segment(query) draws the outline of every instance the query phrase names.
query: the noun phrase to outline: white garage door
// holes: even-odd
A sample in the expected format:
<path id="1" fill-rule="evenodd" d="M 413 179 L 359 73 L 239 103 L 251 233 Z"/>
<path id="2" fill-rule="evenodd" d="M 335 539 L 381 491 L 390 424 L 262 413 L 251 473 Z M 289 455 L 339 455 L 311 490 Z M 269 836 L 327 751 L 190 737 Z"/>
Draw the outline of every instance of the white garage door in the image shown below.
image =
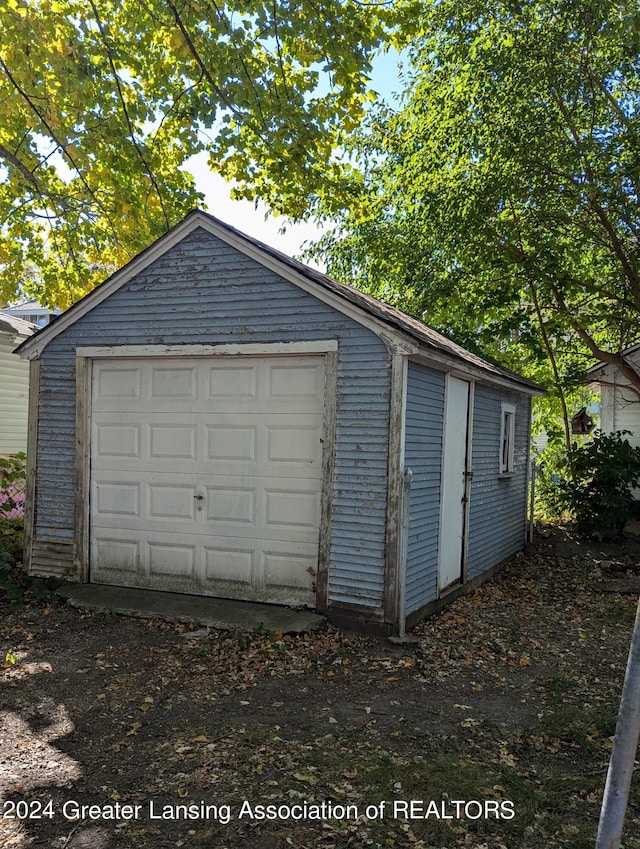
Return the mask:
<path id="1" fill-rule="evenodd" d="M 274 602 L 315 604 L 322 475 L 322 437 L 324 386 L 324 358 L 317 356 L 247 357 L 119 359 L 94 360 L 92 378 L 90 545 L 90 577 L 93 582 Z"/>

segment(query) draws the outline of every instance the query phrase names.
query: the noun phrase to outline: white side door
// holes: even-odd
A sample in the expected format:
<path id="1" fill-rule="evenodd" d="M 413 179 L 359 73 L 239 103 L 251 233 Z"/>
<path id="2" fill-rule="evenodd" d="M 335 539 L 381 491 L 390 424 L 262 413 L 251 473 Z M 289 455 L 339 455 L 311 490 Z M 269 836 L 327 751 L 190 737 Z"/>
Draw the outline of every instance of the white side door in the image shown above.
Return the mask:
<path id="1" fill-rule="evenodd" d="M 439 590 L 443 590 L 461 581 L 463 572 L 463 562 L 465 546 L 465 532 L 467 508 L 468 468 L 470 457 L 470 444 L 469 409 L 470 385 L 467 381 L 448 375 L 446 383 L 441 501 L 439 558 Z"/>

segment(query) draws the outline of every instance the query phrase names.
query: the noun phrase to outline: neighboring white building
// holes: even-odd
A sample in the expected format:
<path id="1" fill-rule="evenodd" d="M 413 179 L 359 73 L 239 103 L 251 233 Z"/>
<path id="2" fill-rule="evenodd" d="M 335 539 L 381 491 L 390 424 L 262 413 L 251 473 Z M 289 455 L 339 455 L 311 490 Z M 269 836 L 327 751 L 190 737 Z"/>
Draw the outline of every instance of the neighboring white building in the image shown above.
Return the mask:
<path id="1" fill-rule="evenodd" d="M 21 302 L 8 306 L 3 310 L 6 314 L 16 317 L 40 327 L 47 326 L 54 317 L 60 314 L 61 310 L 56 308 L 52 310 L 39 304 L 38 300 L 32 299 L 32 300 Z"/>
<path id="2" fill-rule="evenodd" d="M 16 317 L 0 311 L 0 455 L 8 455 L 26 451 L 29 389 L 29 365 L 12 352 L 16 346 L 24 341 L 39 328 L 35 325 Z"/>
<path id="3" fill-rule="evenodd" d="M 600 429 L 605 433 L 626 430 L 630 432 L 628 439 L 633 446 L 640 446 L 640 398 L 629 382 L 614 365 L 600 362 L 587 371 L 590 384 L 599 392 L 601 398 Z M 640 374 L 640 343 L 625 350 L 622 355 L 636 371 Z"/>

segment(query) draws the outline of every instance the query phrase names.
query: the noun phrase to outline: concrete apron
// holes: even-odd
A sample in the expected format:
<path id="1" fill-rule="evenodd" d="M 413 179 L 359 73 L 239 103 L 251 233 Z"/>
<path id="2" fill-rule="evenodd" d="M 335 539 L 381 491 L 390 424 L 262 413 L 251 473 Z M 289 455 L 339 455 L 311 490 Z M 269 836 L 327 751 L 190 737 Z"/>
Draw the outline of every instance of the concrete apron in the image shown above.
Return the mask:
<path id="1" fill-rule="evenodd" d="M 57 594 L 66 599 L 70 605 L 77 608 L 128 615 L 143 618 L 159 618 L 172 622 L 191 623 L 223 630 L 238 630 L 247 632 L 263 630 L 287 633 L 302 633 L 319 629 L 325 623 L 325 618 L 311 611 L 294 609 L 281 606 L 199 596 L 95 584 L 65 584 L 57 590 Z"/>

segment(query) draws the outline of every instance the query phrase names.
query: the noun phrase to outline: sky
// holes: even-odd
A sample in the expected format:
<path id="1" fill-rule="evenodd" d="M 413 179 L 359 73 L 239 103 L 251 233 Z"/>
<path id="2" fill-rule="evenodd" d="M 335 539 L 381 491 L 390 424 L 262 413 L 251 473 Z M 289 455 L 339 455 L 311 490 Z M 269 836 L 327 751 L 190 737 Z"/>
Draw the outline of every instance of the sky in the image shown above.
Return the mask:
<path id="1" fill-rule="evenodd" d="M 208 212 L 244 233 L 277 249 L 290 256 L 299 256 L 305 243 L 318 240 L 323 233 L 312 223 L 287 224 L 284 217 L 267 216 L 267 207 L 260 202 L 256 207 L 252 201 L 235 201 L 230 198 L 230 185 L 214 172 L 210 171 L 207 165 L 207 153 L 201 153 L 191 158 L 185 167 L 194 175 L 197 189 L 204 194 Z M 398 69 L 399 55 L 393 52 L 378 55 L 374 62 L 370 87 L 381 95 L 389 102 L 397 101 L 395 94 L 400 88 Z"/>
<path id="2" fill-rule="evenodd" d="M 214 172 L 210 171 L 207 165 L 208 154 L 204 152 L 191 158 L 185 167 L 194 175 L 197 189 L 204 193 L 207 212 L 244 233 L 281 251 L 290 256 L 299 256 L 305 241 L 315 241 L 323 234 L 313 223 L 286 224 L 286 218 L 275 216 L 266 217 L 268 210 L 264 204 L 258 203 L 257 209 L 252 201 L 242 200 L 232 200 L 230 196 L 230 185 Z M 286 225 L 286 230 L 284 234 L 279 231 Z"/>

